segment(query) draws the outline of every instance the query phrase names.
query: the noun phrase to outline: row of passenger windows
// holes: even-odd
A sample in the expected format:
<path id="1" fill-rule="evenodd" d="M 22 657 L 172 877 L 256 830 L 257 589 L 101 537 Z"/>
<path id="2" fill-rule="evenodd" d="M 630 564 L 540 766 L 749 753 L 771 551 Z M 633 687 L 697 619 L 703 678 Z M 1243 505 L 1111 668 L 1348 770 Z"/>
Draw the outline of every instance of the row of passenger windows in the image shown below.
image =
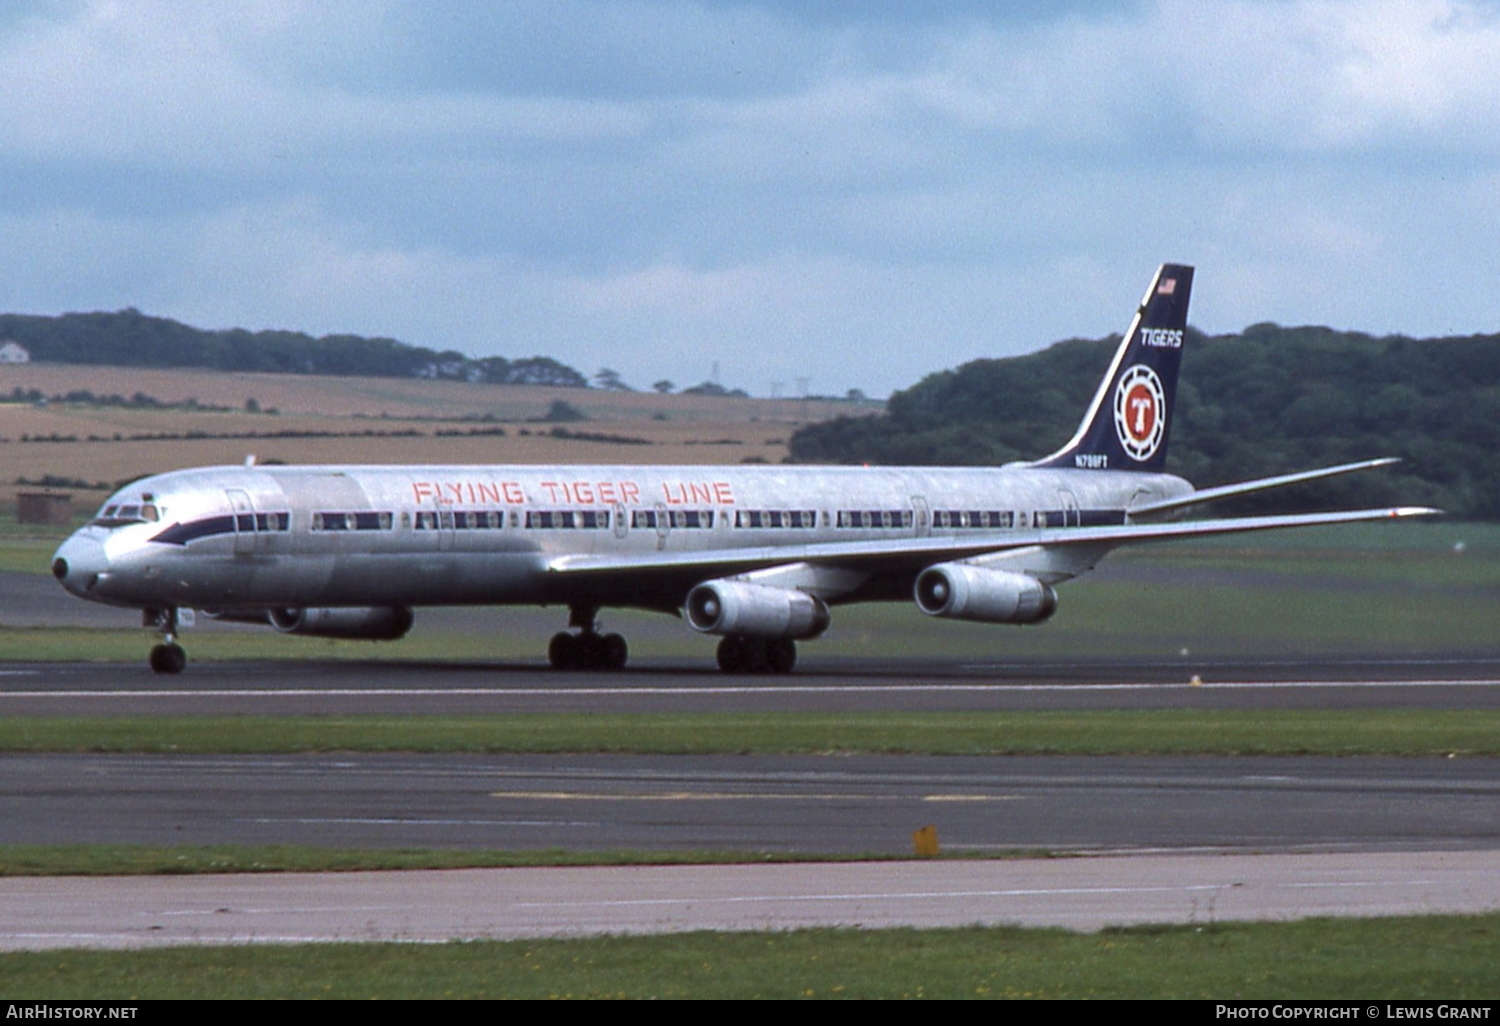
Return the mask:
<path id="1" fill-rule="evenodd" d="M 240 532 L 285 532 L 290 529 L 291 517 L 289 512 L 245 513 L 236 514 L 236 529 Z"/>
<path id="2" fill-rule="evenodd" d="M 741 528 L 781 528 L 808 529 L 817 527 L 817 513 L 812 510 L 737 510 L 735 516 L 735 526 Z"/>
<path id="3" fill-rule="evenodd" d="M 837 523 L 839 528 L 910 528 L 913 523 L 913 510 L 839 510 Z"/>
<path id="4" fill-rule="evenodd" d="M 935 510 L 932 515 L 934 528 L 1010 528 L 1014 526 L 1014 515 L 1013 511 L 993 510 Z"/>
<path id="5" fill-rule="evenodd" d="M 685 529 L 711 529 L 715 523 L 714 510 L 667 510 L 644 509 L 633 511 L 631 524 L 633 528 L 656 529 L 660 528 Z"/>
<path id="6" fill-rule="evenodd" d="M 507 525 L 505 510 L 446 511 L 421 510 L 399 515 L 400 527 L 418 530 L 501 530 Z M 608 530 L 612 524 L 612 510 L 527 510 L 523 518 L 527 529 Z M 320 511 L 310 514 L 311 531 L 390 531 L 396 526 L 396 515 L 387 511 Z M 635 529 L 712 529 L 715 523 L 715 511 L 708 509 L 633 509 L 629 523 Z M 733 526 L 741 529 L 812 529 L 818 527 L 819 515 L 815 510 L 740 510 L 734 511 Z M 934 529 L 1010 529 L 1016 525 L 1017 513 L 1007 510 L 934 510 L 931 515 Z M 910 529 L 914 523 L 913 509 L 886 509 L 882 510 L 839 510 L 835 519 L 841 529 Z M 237 513 L 232 522 L 238 532 L 284 532 L 290 530 L 291 516 L 289 512 Z M 94 522 L 105 527 L 136 523 L 157 512 L 154 506 L 108 506 Z M 1082 526 L 1083 520 L 1105 522 L 1094 516 L 1081 517 L 1077 511 L 1037 511 L 1029 518 L 1034 526 Z M 509 526 L 515 528 L 522 524 L 519 512 L 510 511 Z M 1122 516 L 1115 514 L 1105 519 L 1114 524 L 1123 521 Z M 1028 515 L 1020 514 L 1020 525 L 1027 526 Z M 829 519 L 826 513 L 821 517 L 825 526 Z"/>
<path id="7" fill-rule="evenodd" d="M 548 529 L 608 529 L 611 522 L 611 513 L 606 510 L 566 510 L 544 511 L 527 511 L 526 516 L 526 527 Z"/>
<path id="8" fill-rule="evenodd" d="M 389 512 L 343 512 L 324 511 L 312 513 L 310 527 L 314 531 L 351 531 L 390 530 L 393 526 L 393 515 Z M 242 521 L 246 515 L 241 515 Z"/>
<path id="9" fill-rule="evenodd" d="M 419 530 L 499 530 L 505 526 L 505 512 L 495 510 L 472 511 L 418 511 L 413 515 L 402 514 L 401 523 Z M 608 510 L 528 510 L 525 515 L 526 529 L 610 529 L 613 514 Z M 631 526 L 640 529 L 710 529 L 715 524 L 714 510 L 638 509 L 631 513 Z M 812 529 L 818 527 L 818 513 L 813 510 L 736 510 L 733 523 L 736 528 L 765 529 Z M 311 527 L 313 531 L 388 530 L 394 528 L 392 512 L 339 512 L 325 511 L 312 513 Z M 931 513 L 934 528 L 1007 529 L 1015 526 L 1015 512 L 1006 510 L 938 510 Z M 913 527 L 914 513 L 909 509 L 879 510 L 839 510 L 837 517 L 838 528 L 904 529 Z M 286 513 L 254 514 L 256 530 L 288 530 L 290 516 Z M 246 514 L 240 514 L 239 530 L 251 530 Z M 1044 526 L 1049 518 L 1042 512 L 1036 516 L 1037 526 Z M 518 517 L 512 514 L 511 527 L 520 526 Z"/>
<path id="10" fill-rule="evenodd" d="M 498 530 L 504 526 L 504 512 L 492 511 L 419 511 L 415 513 L 413 525 L 415 530 Z M 407 520 L 407 514 L 402 514 L 402 522 L 404 526 Z"/>

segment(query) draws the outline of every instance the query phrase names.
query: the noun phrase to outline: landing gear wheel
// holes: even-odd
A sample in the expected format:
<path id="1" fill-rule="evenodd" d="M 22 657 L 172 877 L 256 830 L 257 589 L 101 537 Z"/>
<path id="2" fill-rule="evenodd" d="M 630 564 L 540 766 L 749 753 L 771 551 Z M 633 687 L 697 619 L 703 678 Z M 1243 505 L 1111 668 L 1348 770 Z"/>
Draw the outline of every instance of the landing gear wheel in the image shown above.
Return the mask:
<path id="1" fill-rule="evenodd" d="M 744 638 L 730 635 L 722 638 L 717 647 L 716 658 L 719 669 L 726 673 L 740 673 L 745 671 L 744 662 L 742 656 Z"/>
<path id="2" fill-rule="evenodd" d="M 787 674 L 791 672 L 796 662 L 796 643 L 790 639 L 776 639 L 767 643 L 767 660 L 771 671 L 777 674 Z"/>
<path id="3" fill-rule="evenodd" d="M 600 668 L 608 670 L 619 670 L 625 666 L 628 658 L 628 646 L 624 637 L 616 633 L 603 635 L 600 640 L 598 650 Z"/>
<path id="4" fill-rule="evenodd" d="M 554 669 L 617 670 L 624 667 L 628 658 L 628 646 L 625 639 L 619 634 L 600 635 L 593 632 L 578 633 L 560 632 L 553 636 L 549 644 L 548 656 L 550 664 Z"/>
<path id="5" fill-rule="evenodd" d="M 156 645 L 150 650 L 149 663 L 152 670 L 160 674 L 179 674 L 185 668 L 187 660 L 186 654 L 182 647 L 174 643 Z"/>
<path id="6" fill-rule="evenodd" d="M 552 668 L 560 670 L 572 669 L 578 666 L 580 654 L 576 636 L 566 632 L 560 632 L 552 636 L 549 644 L 548 653 L 549 662 Z"/>
<path id="7" fill-rule="evenodd" d="M 719 668 L 726 673 L 748 674 L 789 673 L 795 664 L 796 658 L 795 642 L 788 639 L 767 639 L 730 635 L 720 641 L 716 655 Z"/>

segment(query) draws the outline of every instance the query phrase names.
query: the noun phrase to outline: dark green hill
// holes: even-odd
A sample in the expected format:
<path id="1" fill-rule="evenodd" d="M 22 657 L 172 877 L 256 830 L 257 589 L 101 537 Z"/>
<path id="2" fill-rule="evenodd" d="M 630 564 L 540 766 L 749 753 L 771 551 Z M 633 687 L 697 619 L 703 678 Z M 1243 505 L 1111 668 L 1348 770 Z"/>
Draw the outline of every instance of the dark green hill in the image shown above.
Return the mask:
<path id="1" fill-rule="evenodd" d="M 1238 503 L 1238 509 L 1428 502 L 1467 518 L 1500 519 L 1500 335 L 1420 340 L 1397 336 L 1380 338 L 1319 327 L 1286 328 L 1258 323 L 1235 335 L 1207 337 L 1192 331 L 1184 355 L 1168 469 L 1204 486 L 1377 456 L 1401 456 L 1406 462 L 1392 470 L 1360 475 Z M 876 418 L 842 419 L 804 427 L 789 440 L 793 459 L 802 462 L 983 465 L 1041 457 L 1069 438 L 1110 360 L 1118 339 L 1062 341 L 1038 353 L 1010 359 L 977 361 L 931 376 L 891 398 L 886 415 Z"/>
<path id="2" fill-rule="evenodd" d="M 201 330 L 166 318 L 152 317 L 132 308 L 112 313 L 70 313 L 55 317 L 0 314 L 0 340 L 13 340 L 26 347 L 35 361 L 144 367 L 205 368 L 229 371 L 442 379 L 509 384 L 536 384 L 587 388 L 587 379 L 576 370 L 544 356 L 514 361 L 499 357 L 473 359 L 455 351 L 436 351 L 385 338 L 368 338 L 352 335 L 311 336 L 291 331 Z"/>

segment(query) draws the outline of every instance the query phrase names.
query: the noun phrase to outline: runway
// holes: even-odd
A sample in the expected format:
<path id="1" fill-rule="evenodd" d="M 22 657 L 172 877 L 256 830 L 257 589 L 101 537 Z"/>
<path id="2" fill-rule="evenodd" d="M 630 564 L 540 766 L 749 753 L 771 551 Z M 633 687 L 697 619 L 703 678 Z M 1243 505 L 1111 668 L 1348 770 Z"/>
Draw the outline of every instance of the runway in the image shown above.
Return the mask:
<path id="1" fill-rule="evenodd" d="M 654 866 L 90 879 L 0 878 L 0 950 L 82 947 L 119 948 L 195 944 L 373 941 L 426 942 L 621 933 L 845 927 L 929 927 L 1009 924 L 1091 930 L 1110 925 L 1280 920 L 1317 916 L 1387 916 L 1500 909 L 1500 852 L 1238 856 L 1189 855 L 1057 860 L 884 862 L 719 866 Z"/>
<path id="2" fill-rule="evenodd" d="M 960 660 L 846 660 L 810 658 L 792 676 L 727 676 L 694 661 L 663 661 L 609 674 L 553 671 L 536 663 L 434 663 L 398 659 L 196 663 L 182 677 L 163 677 L 136 663 L 0 663 L 0 716 L 269 715 L 439 715 L 541 712 L 896 711 L 1131 709 L 1401 708 L 1448 709 L 1500 708 L 1500 659 L 1456 657 L 1418 659 L 1114 661 L 1037 660 L 977 663 Z"/>

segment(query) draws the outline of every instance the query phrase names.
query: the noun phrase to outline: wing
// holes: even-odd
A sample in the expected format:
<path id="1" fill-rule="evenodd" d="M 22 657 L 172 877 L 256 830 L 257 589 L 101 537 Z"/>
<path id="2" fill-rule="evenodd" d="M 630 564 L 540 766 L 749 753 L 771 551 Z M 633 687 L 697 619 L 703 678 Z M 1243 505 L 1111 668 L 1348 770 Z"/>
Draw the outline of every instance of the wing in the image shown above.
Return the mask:
<path id="1" fill-rule="evenodd" d="M 637 555 L 584 554 L 557 556 L 546 565 L 552 575 L 581 581 L 611 579 L 622 582 L 642 596 L 658 596 L 641 604 L 661 609 L 676 594 L 676 604 L 693 584 L 713 578 L 755 574 L 759 579 L 785 570 L 791 579 L 787 583 L 834 601 L 862 590 L 873 577 L 895 580 L 894 593 L 910 592 L 910 577 L 933 563 L 984 558 L 985 562 L 1016 562 L 1015 568 L 1044 579 L 1063 580 L 1086 570 L 1112 549 L 1126 545 L 1186 538 L 1330 524 L 1427 516 L 1442 512 L 1428 507 L 1409 506 L 1336 512 L 1211 519 L 1181 522 L 1018 530 L 955 538 L 913 538 Z M 860 598 L 881 596 L 862 593 Z"/>

